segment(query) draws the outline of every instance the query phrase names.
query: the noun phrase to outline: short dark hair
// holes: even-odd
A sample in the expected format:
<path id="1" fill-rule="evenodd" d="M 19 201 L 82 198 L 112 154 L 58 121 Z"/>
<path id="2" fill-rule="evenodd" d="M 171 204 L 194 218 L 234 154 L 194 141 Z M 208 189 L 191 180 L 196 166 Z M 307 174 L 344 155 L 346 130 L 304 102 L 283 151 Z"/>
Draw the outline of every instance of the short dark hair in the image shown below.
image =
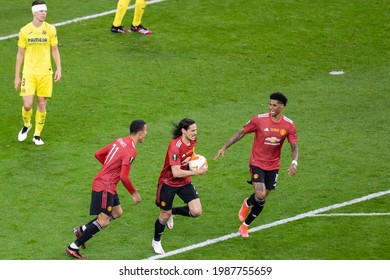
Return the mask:
<path id="1" fill-rule="evenodd" d="M 177 138 L 182 135 L 182 133 L 181 129 L 189 130 L 188 129 L 190 125 L 195 124 L 195 121 L 191 119 L 187 118 L 183 118 L 178 124 L 173 124 L 174 128 L 172 129 L 172 133 L 173 139 Z"/>
<path id="2" fill-rule="evenodd" d="M 147 123 L 143 120 L 135 120 L 131 122 L 130 127 L 130 134 L 134 134 L 138 132 L 143 130 L 146 124 Z"/>
<path id="3" fill-rule="evenodd" d="M 45 3 L 47 2 L 43 1 L 37 0 L 39 1 L 35 1 L 32 3 L 32 7 L 33 6 L 41 4 L 47 4 Z"/>
<path id="4" fill-rule="evenodd" d="M 275 92 L 270 95 L 270 99 L 272 100 L 276 100 L 281 103 L 285 106 L 287 105 L 287 102 L 288 100 L 284 94 L 280 92 Z"/>

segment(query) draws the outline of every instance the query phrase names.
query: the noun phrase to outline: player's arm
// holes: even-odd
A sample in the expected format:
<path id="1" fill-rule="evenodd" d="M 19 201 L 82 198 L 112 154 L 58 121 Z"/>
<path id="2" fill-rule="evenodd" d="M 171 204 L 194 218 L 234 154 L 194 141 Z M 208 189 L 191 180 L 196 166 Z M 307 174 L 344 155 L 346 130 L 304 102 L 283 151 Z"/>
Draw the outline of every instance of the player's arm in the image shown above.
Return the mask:
<path id="1" fill-rule="evenodd" d="M 292 161 L 288 170 L 289 177 L 290 176 L 294 176 L 296 173 L 298 162 L 298 143 L 296 142 L 292 142 L 290 143 L 291 149 L 291 155 Z"/>
<path id="2" fill-rule="evenodd" d="M 205 174 L 207 170 L 207 166 L 205 165 L 201 166 L 198 170 L 191 171 L 193 170 L 184 170 L 180 168 L 182 166 L 178 165 L 172 165 L 171 168 L 173 176 L 173 177 L 178 178 L 182 178 L 192 176 L 201 175 Z"/>
<path id="3" fill-rule="evenodd" d="M 234 134 L 226 143 L 216 154 L 214 158 L 215 161 L 219 156 L 220 155 L 224 156 L 225 153 L 227 149 L 235 143 L 237 142 L 244 137 L 246 133 L 245 134 L 244 128 L 242 128 Z"/>
<path id="4" fill-rule="evenodd" d="M 95 153 L 95 157 L 101 164 L 105 164 L 104 163 L 108 154 L 110 150 L 110 145 L 107 146 L 99 150 Z"/>
<path id="5" fill-rule="evenodd" d="M 140 196 L 134 187 L 129 177 L 130 169 L 130 165 L 124 164 L 126 165 L 122 165 L 120 176 L 120 178 L 122 182 L 125 187 L 130 193 L 132 196 L 135 203 L 135 204 L 139 204 L 141 202 L 141 198 Z"/>
<path id="6" fill-rule="evenodd" d="M 61 63 L 60 55 L 58 47 L 58 45 L 56 45 L 51 47 L 52 51 L 52 56 L 54 61 L 56 65 L 56 69 L 54 77 L 54 81 L 56 82 L 60 80 L 62 76 L 62 72 Z"/>
<path id="7" fill-rule="evenodd" d="M 20 47 L 18 47 L 18 50 L 16 58 L 15 77 L 14 82 L 14 86 L 15 90 L 17 90 L 19 89 L 21 84 L 21 80 L 20 76 L 25 52 L 25 49 Z"/>

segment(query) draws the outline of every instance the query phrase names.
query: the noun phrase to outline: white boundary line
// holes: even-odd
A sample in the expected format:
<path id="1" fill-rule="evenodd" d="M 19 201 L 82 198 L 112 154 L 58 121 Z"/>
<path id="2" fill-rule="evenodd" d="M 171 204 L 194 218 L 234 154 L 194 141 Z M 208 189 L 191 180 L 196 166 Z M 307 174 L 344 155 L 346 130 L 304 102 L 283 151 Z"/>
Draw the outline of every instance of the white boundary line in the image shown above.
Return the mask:
<path id="1" fill-rule="evenodd" d="M 327 211 L 332 210 L 354 204 L 365 201 L 385 195 L 390 194 L 390 188 L 389 190 L 375 193 L 345 202 L 332 205 L 314 210 L 304 213 L 288 218 L 263 225 L 249 229 L 248 232 L 254 232 L 295 221 L 308 217 L 312 217 Z M 203 247 L 223 241 L 236 237 L 241 236 L 238 232 L 236 233 L 232 233 L 218 238 L 207 240 L 203 242 L 185 247 L 175 250 L 166 253 L 161 255 L 155 255 L 146 259 L 147 260 L 155 260 L 171 256 L 185 252 L 191 250 Z"/>
<path id="2" fill-rule="evenodd" d="M 82 17 L 77 18 L 58 23 L 52 24 L 55 26 L 61 26 L 86 20 L 87 20 L 104 16 L 116 13 L 116 9 L 114 10 L 112 10 L 88 16 Z M 16 37 L 18 37 L 18 34 L 13 34 L 1 37 L 0 36 L 0 41 L 1 41 L 9 39 Z M 147 5 L 149 5 L 165 1 L 167 0 L 151 0 L 147 2 Z M 128 10 L 133 9 L 134 7 L 134 5 L 130 5 L 127 9 Z"/>
<path id="3" fill-rule="evenodd" d="M 343 216 L 383 216 L 390 215 L 390 213 L 334 213 L 330 214 L 317 214 L 312 217 L 326 217 Z"/>

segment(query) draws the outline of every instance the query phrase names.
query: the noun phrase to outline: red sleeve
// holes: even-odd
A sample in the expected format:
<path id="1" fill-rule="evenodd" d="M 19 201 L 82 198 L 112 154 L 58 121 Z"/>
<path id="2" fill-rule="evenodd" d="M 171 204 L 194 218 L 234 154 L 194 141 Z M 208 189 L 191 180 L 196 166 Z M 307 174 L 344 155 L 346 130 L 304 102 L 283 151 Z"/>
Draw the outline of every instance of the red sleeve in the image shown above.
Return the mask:
<path id="1" fill-rule="evenodd" d="M 168 153 L 167 151 L 168 159 L 168 163 L 170 166 L 177 165 L 181 165 L 181 161 L 180 152 L 179 148 L 177 147 L 175 142 L 171 142 L 169 148 Z"/>
<path id="2" fill-rule="evenodd" d="M 251 133 L 255 131 L 256 131 L 257 127 L 257 119 L 258 119 L 256 115 L 255 117 L 251 118 L 243 127 L 245 133 Z"/>
<path id="3" fill-rule="evenodd" d="M 297 132 L 296 128 L 294 124 L 293 125 L 292 123 L 291 128 L 288 135 L 288 140 L 290 143 L 294 142 L 298 142 L 298 139 Z"/>
<path id="4" fill-rule="evenodd" d="M 95 153 L 95 158 L 102 164 L 104 164 L 106 157 L 109 151 L 109 146 L 107 146 L 99 150 Z"/>
<path id="5" fill-rule="evenodd" d="M 126 188 L 131 194 L 135 193 L 136 191 L 131 182 L 129 176 L 130 169 L 130 165 L 129 165 L 125 164 L 127 165 L 122 165 L 121 169 L 120 178 L 123 184 Z"/>

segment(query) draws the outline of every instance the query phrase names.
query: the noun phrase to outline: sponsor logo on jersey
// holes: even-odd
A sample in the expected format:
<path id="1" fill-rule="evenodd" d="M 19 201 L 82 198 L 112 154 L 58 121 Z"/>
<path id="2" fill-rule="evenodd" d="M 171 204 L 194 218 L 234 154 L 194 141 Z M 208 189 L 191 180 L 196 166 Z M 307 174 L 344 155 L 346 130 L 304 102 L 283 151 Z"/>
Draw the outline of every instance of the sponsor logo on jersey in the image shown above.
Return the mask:
<path id="1" fill-rule="evenodd" d="M 31 43 L 45 43 L 49 40 L 46 38 L 28 38 L 28 42 Z"/>
<path id="2" fill-rule="evenodd" d="M 282 140 L 276 137 L 268 137 L 264 140 L 266 141 L 265 144 L 268 144 L 275 145 L 277 144 Z"/>

